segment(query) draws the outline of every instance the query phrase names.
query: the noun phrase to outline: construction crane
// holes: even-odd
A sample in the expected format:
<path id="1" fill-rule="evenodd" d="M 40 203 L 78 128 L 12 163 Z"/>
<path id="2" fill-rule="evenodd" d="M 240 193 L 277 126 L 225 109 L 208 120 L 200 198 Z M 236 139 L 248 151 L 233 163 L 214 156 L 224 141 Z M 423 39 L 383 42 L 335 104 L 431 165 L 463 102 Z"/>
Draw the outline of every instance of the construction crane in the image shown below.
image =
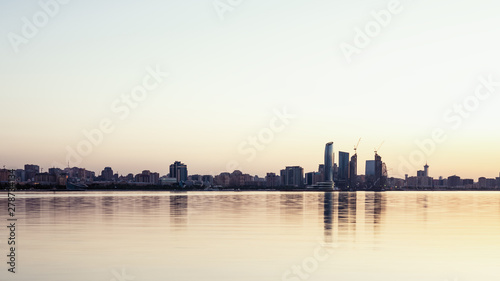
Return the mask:
<path id="1" fill-rule="evenodd" d="M 354 149 L 356 155 L 357 153 L 357 149 L 359 145 L 361 139 L 360 137 L 357 143 L 355 147 L 354 145 Z"/>
<path id="2" fill-rule="evenodd" d="M 383 144 L 385 141 L 386 140 L 382 141 L 382 143 L 378 146 L 379 147 L 374 149 L 375 154 L 377 154 L 377 152 Z"/>

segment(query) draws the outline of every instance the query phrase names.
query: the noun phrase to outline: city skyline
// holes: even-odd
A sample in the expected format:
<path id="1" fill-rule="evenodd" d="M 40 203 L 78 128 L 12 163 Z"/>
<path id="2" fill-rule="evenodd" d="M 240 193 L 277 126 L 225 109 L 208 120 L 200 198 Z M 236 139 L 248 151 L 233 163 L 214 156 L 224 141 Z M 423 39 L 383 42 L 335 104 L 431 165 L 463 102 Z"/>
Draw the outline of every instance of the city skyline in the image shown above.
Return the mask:
<path id="1" fill-rule="evenodd" d="M 157 173 L 161 176 L 169 176 L 183 181 L 187 179 L 187 176 L 196 175 L 207 175 L 214 176 L 226 173 L 231 173 L 235 171 L 240 171 L 252 175 L 264 178 L 267 173 L 275 173 L 279 174 L 281 168 L 277 167 L 276 169 L 267 171 L 263 174 L 254 174 L 247 171 L 239 169 L 218 171 L 211 174 L 207 174 L 198 172 L 192 172 L 192 167 L 189 174 L 186 166 L 188 165 L 175 160 L 173 164 L 169 164 L 166 168 L 157 170 L 146 168 L 139 168 L 131 171 L 121 172 L 115 169 L 111 166 L 103 166 L 102 174 L 108 169 L 113 169 L 111 176 L 116 175 L 125 177 L 130 174 L 138 173 L 146 171 L 151 171 Z M 356 172 L 356 176 L 375 176 L 376 172 L 376 164 L 377 160 L 369 159 L 359 162 L 357 157 L 354 166 L 351 167 L 352 159 L 342 166 L 349 171 L 343 171 L 339 162 L 348 159 L 349 153 L 342 151 L 337 151 L 333 150 L 332 174 L 334 168 L 337 169 L 338 176 L 334 179 L 349 182 L 351 170 L 360 171 L 365 171 L 364 173 Z M 421 176 L 432 177 L 436 179 L 458 176 L 464 179 L 468 179 L 493 178 L 500 177 L 500 172 L 496 175 L 481 175 L 477 177 L 469 177 L 454 173 L 450 174 L 436 175 L 429 174 L 429 166 L 427 162 L 422 166 L 413 173 L 405 174 L 402 178 L 396 175 L 392 175 L 387 171 L 391 171 L 386 166 L 385 160 L 381 162 L 389 178 L 396 178 L 403 179 L 407 176 L 410 177 Z M 100 169 L 93 170 L 83 166 L 51 167 L 46 168 L 40 165 L 36 164 L 30 162 L 18 167 L 9 167 L 4 164 L 3 169 L 14 170 L 35 166 L 39 169 L 37 173 L 49 172 L 52 169 L 58 169 L 63 170 L 77 168 L 84 169 L 97 175 Z M 326 144 L 324 151 L 324 162 L 316 165 L 321 167 L 317 169 L 306 169 L 301 165 L 294 166 L 286 165 L 281 167 L 299 167 L 303 169 L 303 173 L 316 172 L 321 172 L 322 166 L 324 170 L 325 164 L 328 160 L 328 154 L 334 144 L 331 142 Z M 185 169 L 183 176 L 178 176 L 176 171 L 179 165 Z M 359 163 L 367 163 L 361 170 L 359 166 Z M 375 159 L 380 159 L 379 155 L 375 154 Z M 336 158 L 335 153 L 340 157 Z M 340 159 L 336 163 L 335 159 Z"/>

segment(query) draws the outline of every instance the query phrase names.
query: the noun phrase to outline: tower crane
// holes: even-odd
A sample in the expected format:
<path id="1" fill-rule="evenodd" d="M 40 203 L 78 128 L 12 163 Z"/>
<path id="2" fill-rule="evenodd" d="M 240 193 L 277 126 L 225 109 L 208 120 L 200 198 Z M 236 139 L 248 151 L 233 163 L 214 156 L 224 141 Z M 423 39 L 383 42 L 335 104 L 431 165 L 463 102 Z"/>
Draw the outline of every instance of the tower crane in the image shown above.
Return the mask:
<path id="1" fill-rule="evenodd" d="M 357 149 L 359 145 L 361 139 L 360 137 L 357 143 L 355 147 L 354 145 L 354 149 L 356 155 L 357 153 Z"/>
<path id="2" fill-rule="evenodd" d="M 383 141 L 382 142 L 382 143 L 378 146 L 379 147 L 374 149 L 375 154 L 377 154 L 377 152 L 383 144 L 384 144 L 385 140 Z"/>

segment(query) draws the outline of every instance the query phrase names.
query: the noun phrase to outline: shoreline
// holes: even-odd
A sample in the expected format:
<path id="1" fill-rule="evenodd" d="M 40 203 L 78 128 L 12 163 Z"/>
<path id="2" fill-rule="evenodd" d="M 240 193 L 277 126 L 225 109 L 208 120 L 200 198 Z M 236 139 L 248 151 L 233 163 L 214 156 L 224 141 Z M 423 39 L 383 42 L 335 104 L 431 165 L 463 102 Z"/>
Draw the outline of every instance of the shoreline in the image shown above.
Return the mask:
<path id="1" fill-rule="evenodd" d="M 192 189 L 181 189 L 147 188 L 107 188 L 99 189 L 73 190 L 64 189 L 16 189 L 16 192 L 89 192 L 141 192 L 145 191 L 154 192 L 176 192 L 180 193 L 191 192 L 339 192 L 337 193 L 346 192 L 352 193 L 359 192 L 472 192 L 483 192 L 500 191 L 499 189 L 427 189 L 383 190 L 379 191 L 371 190 L 358 190 L 354 191 L 344 190 L 331 190 L 309 189 L 231 189 L 233 188 L 216 190 Z M 8 189 L 1 189 L 0 193 L 8 193 Z"/>

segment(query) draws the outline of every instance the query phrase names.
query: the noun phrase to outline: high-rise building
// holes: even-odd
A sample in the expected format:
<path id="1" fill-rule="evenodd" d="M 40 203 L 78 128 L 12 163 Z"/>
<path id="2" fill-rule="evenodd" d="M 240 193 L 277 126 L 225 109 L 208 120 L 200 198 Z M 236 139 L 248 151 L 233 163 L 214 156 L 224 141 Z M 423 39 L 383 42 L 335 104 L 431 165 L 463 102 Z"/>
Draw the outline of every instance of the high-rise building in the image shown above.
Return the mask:
<path id="1" fill-rule="evenodd" d="M 62 169 L 53 167 L 54 168 L 49 168 L 48 173 L 52 175 L 59 176 L 62 172 L 63 174 L 63 170 Z"/>
<path id="2" fill-rule="evenodd" d="M 304 181 L 304 177 L 303 168 L 299 166 L 287 166 L 285 169 L 280 171 L 281 181 L 282 185 L 284 186 L 288 186 L 299 187 L 303 186 Z"/>
<path id="3" fill-rule="evenodd" d="M 276 187 L 280 186 L 280 177 L 274 173 L 267 173 L 266 176 L 266 186 L 269 187 Z"/>
<path id="4" fill-rule="evenodd" d="M 385 183 L 385 179 L 383 173 L 383 163 L 380 156 L 376 153 L 375 156 L 375 174 L 374 189 L 376 190 L 380 190 L 384 187 Z"/>
<path id="5" fill-rule="evenodd" d="M 188 176 L 187 165 L 184 164 L 179 161 L 175 161 L 174 163 L 170 165 L 170 178 L 176 178 L 177 180 L 177 182 L 184 182 L 187 180 Z"/>
<path id="6" fill-rule="evenodd" d="M 27 163 L 24 167 L 26 180 L 29 181 L 34 181 L 35 179 L 35 175 L 40 172 L 40 169 L 38 165 L 28 164 Z"/>
<path id="7" fill-rule="evenodd" d="M 320 164 L 319 163 L 318 172 L 320 175 L 320 177 L 319 182 L 323 181 L 325 177 L 325 168 L 324 164 Z"/>
<path id="8" fill-rule="evenodd" d="M 357 154 L 355 153 L 351 158 L 349 165 L 349 186 L 351 190 L 355 190 L 357 187 Z"/>
<path id="9" fill-rule="evenodd" d="M 333 155 L 333 142 L 330 142 L 325 145 L 324 165 L 325 172 L 325 176 L 324 181 L 327 182 L 333 182 L 333 160 L 334 162 Z"/>
<path id="10" fill-rule="evenodd" d="M 373 160 L 366 160 L 365 171 L 365 176 L 375 176 L 375 161 Z"/>
<path id="11" fill-rule="evenodd" d="M 455 175 L 448 177 L 447 183 L 448 185 L 448 187 L 455 187 L 462 186 L 462 181 L 460 177 Z"/>
<path id="12" fill-rule="evenodd" d="M 151 173 L 149 176 L 149 181 L 150 183 L 155 185 L 160 183 L 160 173 Z"/>
<path id="13" fill-rule="evenodd" d="M 159 183 L 159 173 L 153 173 L 148 170 L 144 170 L 141 174 L 137 174 L 134 178 L 135 178 L 135 182 L 140 183 L 146 183 L 156 185 Z"/>
<path id="14" fill-rule="evenodd" d="M 214 183 L 215 185 L 219 185 L 225 187 L 229 186 L 230 184 L 230 178 L 231 174 L 226 172 L 220 174 L 215 176 L 214 179 Z"/>
<path id="15" fill-rule="evenodd" d="M 349 176 L 349 153 L 345 152 L 339 151 L 339 158 L 338 171 L 336 179 L 336 185 L 341 189 L 347 189 Z"/>
<path id="16" fill-rule="evenodd" d="M 103 171 L 102 169 L 101 176 L 103 181 L 112 181 L 114 177 L 114 175 L 113 171 L 111 167 L 105 167 Z M 80 176 L 79 178 L 81 178 Z"/>
<path id="17" fill-rule="evenodd" d="M 429 167 L 426 162 L 426 165 L 424 167 L 424 176 L 426 177 L 430 176 L 428 174 L 428 169 Z"/>
<path id="18" fill-rule="evenodd" d="M 305 174 L 305 185 L 308 185 L 309 186 L 314 184 L 315 174 L 317 173 L 313 172 L 309 172 Z"/>
<path id="19" fill-rule="evenodd" d="M 21 169 L 17 169 L 15 172 L 16 178 L 17 180 L 22 182 L 26 181 L 26 175 L 25 170 Z"/>
<path id="20" fill-rule="evenodd" d="M 0 182 L 9 182 L 10 171 L 9 170 L 4 168 L 5 169 L 0 169 Z"/>
<path id="21" fill-rule="evenodd" d="M 313 176 L 312 173 L 309 177 L 308 182 L 312 179 L 313 181 L 313 185 L 309 187 L 324 190 L 332 190 L 334 186 L 334 162 L 333 145 L 333 141 L 325 144 L 324 160 L 324 164 L 319 166 L 319 172 Z M 320 178 L 323 173 L 323 177 L 318 180 L 318 175 Z"/>

